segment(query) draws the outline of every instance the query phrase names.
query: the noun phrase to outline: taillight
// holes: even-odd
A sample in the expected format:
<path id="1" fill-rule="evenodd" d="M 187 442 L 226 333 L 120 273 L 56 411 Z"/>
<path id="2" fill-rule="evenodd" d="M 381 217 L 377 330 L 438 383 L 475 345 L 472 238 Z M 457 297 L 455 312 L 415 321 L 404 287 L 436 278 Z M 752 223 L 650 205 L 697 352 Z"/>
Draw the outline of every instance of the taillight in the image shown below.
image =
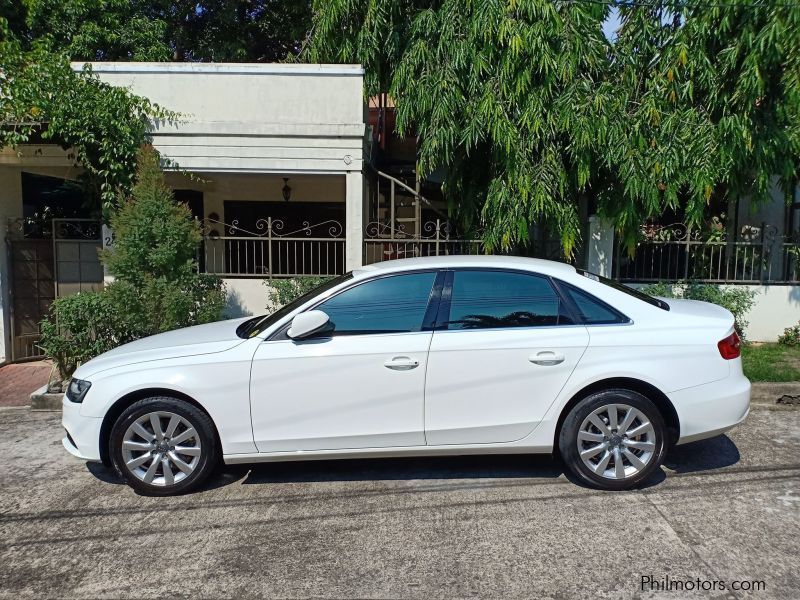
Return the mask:
<path id="1" fill-rule="evenodd" d="M 718 342 L 718 349 L 723 359 L 728 360 L 734 359 L 739 357 L 741 353 L 741 342 L 736 332 L 735 332 Z"/>

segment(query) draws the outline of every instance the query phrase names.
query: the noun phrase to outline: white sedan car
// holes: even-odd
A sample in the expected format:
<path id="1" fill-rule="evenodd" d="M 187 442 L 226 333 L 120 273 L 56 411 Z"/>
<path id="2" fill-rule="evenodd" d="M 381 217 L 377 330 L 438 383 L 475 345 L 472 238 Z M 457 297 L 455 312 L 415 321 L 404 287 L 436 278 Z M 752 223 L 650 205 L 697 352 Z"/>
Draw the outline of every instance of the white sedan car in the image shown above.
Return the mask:
<path id="1" fill-rule="evenodd" d="M 198 487 L 219 464 L 362 457 L 485 454 L 559 453 L 575 476 L 590 486 L 619 490 L 638 485 L 660 466 L 669 447 L 717 435 L 745 420 L 749 410 L 750 382 L 743 376 L 738 339 L 730 311 L 699 301 L 657 299 L 562 263 L 522 258 L 485 256 L 407 259 L 366 266 L 328 282 L 271 315 L 203 325 L 153 336 L 119 347 L 84 364 L 76 372 L 63 401 L 64 447 L 76 457 L 111 465 L 139 492 L 157 495 L 180 493 Z"/>

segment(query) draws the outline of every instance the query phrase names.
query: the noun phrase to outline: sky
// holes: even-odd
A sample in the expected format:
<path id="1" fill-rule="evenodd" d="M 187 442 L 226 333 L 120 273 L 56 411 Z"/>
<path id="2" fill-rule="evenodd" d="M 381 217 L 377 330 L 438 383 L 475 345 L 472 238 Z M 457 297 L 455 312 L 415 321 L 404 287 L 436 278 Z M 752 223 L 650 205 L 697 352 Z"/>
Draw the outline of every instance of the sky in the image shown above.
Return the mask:
<path id="1" fill-rule="evenodd" d="M 610 11 L 608 19 L 604 22 L 603 27 L 603 31 L 606 37 L 611 41 L 614 37 L 616 32 L 619 27 L 620 23 L 619 15 L 619 11 L 617 7 L 612 7 Z"/>

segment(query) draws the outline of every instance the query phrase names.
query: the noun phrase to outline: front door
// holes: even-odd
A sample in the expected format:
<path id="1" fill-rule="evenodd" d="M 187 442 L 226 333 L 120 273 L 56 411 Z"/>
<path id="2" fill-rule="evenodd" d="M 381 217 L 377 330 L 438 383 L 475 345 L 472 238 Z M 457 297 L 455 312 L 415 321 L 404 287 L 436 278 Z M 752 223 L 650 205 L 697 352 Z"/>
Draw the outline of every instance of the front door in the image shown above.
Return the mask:
<path id="1" fill-rule="evenodd" d="M 334 330 L 321 337 L 297 341 L 286 339 L 269 340 L 262 343 L 254 356 L 251 375 L 251 413 L 256 444 L 260 452 L 350 449 L 424 445 L 424 390 L 428 351 L 432 334 L 424 324 L 434 316 L 438 299 L 434 291 L 435 272 L 420 272 L 378 278 L 355 284 L 315 307 L 329 315 Z"/>
<path id="2" fill-rule="evenodd" d="M 590 338 L 585 326 L 574 324 L 548 278 L 528 273 L 491 270 L 459 270 L 449 273 L 450 284 L 445 288 L 439 324 L 432 340 L 428 361 L 425 410 L 426 418 L 426 440 L 429 445 L 494 443 L 515 441 L 531 433 L 561 390 L 586 349 Z M 449 314 L 446 307 L 450 291 Z"/>

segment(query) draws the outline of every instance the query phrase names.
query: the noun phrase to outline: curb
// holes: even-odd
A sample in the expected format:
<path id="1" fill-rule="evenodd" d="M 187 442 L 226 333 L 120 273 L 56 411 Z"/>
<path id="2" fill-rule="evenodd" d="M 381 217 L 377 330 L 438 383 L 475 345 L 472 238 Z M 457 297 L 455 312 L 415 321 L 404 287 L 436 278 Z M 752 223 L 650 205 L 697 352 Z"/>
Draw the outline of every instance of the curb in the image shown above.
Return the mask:
<path id="1" fill-rule="evenodd" d="M 47 393 L 47 385 L 45 385 L 35 391 L 30 396 L 30 410 L 35 411 L 61 411 L 63 394 L 57 393 Z"/>
<path id="2" fill-rule="evenodd" d="M 796 408 L 800 403 L 797 399 L 794 403 L 786 401 L 793 398 L 800 399 L 800 382 L 753 382 L 751 388 L 751 403 L 776 407 Z"/>

